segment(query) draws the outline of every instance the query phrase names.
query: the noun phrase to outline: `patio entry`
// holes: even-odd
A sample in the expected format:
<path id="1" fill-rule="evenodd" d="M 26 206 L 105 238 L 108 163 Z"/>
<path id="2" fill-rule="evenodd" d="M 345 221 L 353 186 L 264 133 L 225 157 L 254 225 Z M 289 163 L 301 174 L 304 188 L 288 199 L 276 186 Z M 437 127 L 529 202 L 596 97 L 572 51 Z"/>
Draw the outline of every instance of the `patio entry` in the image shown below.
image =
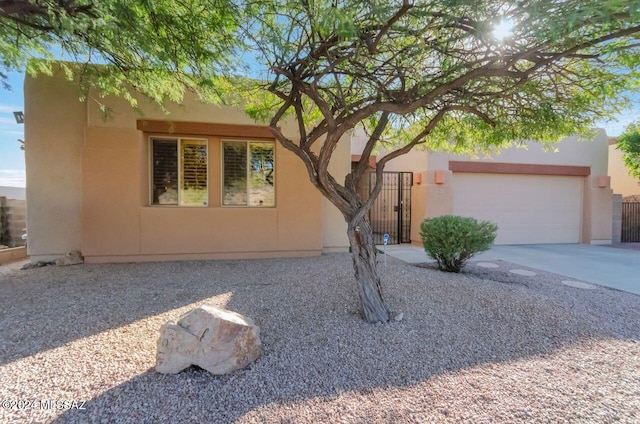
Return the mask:
<path id="1" fill-rule="evenodd" d="M 381 191 L 369 212 L 369 218 L 372 226 L 375 244 L 383 244 L 383 234 L 389 234 L 388 244 L 410 243 L 411 217 L 411 188 L 413 184 L 413 172 L 383 172 L 383 185 Z M 367 184 L 366 193 L 370 193 L 376 183 L 376 172 L 370 172 L 365 178 Z"/>
<path id="2" fill-rule="evenodd" d="M 634 242 L 640 242 L 640 202 L 622 202 L 622 227 L 621 242 L 625 243 Z"/>

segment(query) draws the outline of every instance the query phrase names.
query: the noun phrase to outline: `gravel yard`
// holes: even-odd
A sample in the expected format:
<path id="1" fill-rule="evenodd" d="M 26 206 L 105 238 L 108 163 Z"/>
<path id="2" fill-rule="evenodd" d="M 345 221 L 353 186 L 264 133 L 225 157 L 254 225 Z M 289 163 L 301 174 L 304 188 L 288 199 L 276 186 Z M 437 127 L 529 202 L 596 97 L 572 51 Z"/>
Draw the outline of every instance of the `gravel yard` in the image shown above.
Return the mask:
<path id="1" fill-rule="evenodd" d="M 389 257 L 387 266 L 381 266 L 386 301 L 393 313 L 403 312 L 403 320 L 385 325 L 366 325 L 359 316 L 350 257 L 343 253 L 303 259 L 179 262 L 48 267 L 22 271 L 15 265 L 0 267 L 0 391 L 2 423 L 161 423 L 403 423 L 452 422 L 493 423 L 570 422 L 581 423 L 640 422 L 640 296 L 603 288 L 588 290 L 560 284 L 568 278 L 537 271 L 534 277 L 511 274 L 512 264 L 496 262 L 500 267 L 489 269 L 472 265 L 461 275 L 442 273 L 427 265 L 412 266 Z M 212 303 L 252 317 L 261 328 L 263 355 L 251 366 L 227 376 L 214 376 L 194 367 L 176 375 L 162 375 L 153 371 L 159 326 L 204 303 Z M 15 401 L 37 401 L 30 410 L 19 410 Z M 41 400 L 79 402 L 63 404 L 42 404 Z M 63 409 L 72 405 L 84 409 Z"/>

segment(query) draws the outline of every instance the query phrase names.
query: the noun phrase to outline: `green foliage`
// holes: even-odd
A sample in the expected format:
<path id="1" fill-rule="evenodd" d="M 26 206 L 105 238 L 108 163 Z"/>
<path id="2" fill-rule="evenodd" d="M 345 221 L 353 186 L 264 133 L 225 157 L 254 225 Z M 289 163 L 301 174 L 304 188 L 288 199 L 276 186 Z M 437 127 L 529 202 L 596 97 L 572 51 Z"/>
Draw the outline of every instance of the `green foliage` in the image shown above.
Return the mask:
<path id="1" fill-rule="evenodd" d="M 317 0 L 305 2 L 281 0 L 260 2 L 260 11 L 248 45 L 254 45 L 260 62 L 267 65 L 266 85 L 278 97 L 271 115 L 292 116 L 296 107 L 302 112 L 296 116 L 308 132 L 327 124 L 334 118 L 344 118 L 345 126 L 363 125 L 371 135 L 386 110 L 392 115 L 378 143 L 387 151 L 413 142 L 416 136 L 429 149 L 469 154 L 504 146 L 516 140 L 534 140 L 545 143 L 553 143 L 568 135 L 578 133 L 588 138 L 594 123 L 616 114 L 625 105 L 621 94 L 637 85 L 640 69 L 638 34 L 640 22 L 639 0 L 621 1 L 536 0 L 527 2 L 503 1 L 471 2 L 452 0 L 410 2 L 404 9 L 399 2 L 361 0 L 341 1 Z M 505 18 L 513 24 L 513 34 L 503 41 L 493 37 L 493 28 Z M 425 126 L 435 120 L 438 124 L 424 135 Z M 268 115 L 267 109 L 253 105 L 252 109 Z"/>
<path id="2" fill-rule="evenodd" d="M 63 66 L 64 71 L 86 87 L 98 87 L 101 96 L 112 94 L 126 97 L 134 107 L 137 103 L 131 87 L 161 104 L 169 100 L 179 102 L 188 90 L 209 102 L 243 103 L 252 118 L 266 122 L 295 118 L 309 134 L 316 128 L 315 141 L 331 127 L 340 135 L 361 124 L 372 133 L 385 111 L 392 115 L 377 144 L 388 150 L 415 141 L 431 149 L 468 153 L 504 146 L 514 141 L 531 139 L 551 143 L 571 133 L 587 133 L 594 122 L 611 116 L 625 106 L 619 94 L 637 87 L 640 64 L 639 44 L 640 0 L 535 0 L 523 2 L 497 0 L 477 2 L 455 0 L 392 2 L 385 0 L 154 0 L 70 0 L 38 2 L 11 2 L 0 13 L 0 83 L 5 71 L 26 69 L 31 73 L 52 72 L 50 61 L 28 62 L 32 58 L 51 59 L 61 54 L 68 61 L 106 64 L 110 67 Z M 513 35 L 501 41 L 492 34 L 493 28 L 505 18 L 513 24 Z M 435 127 L 422 136 L 425 126 L 437 119 Z M 339 126 L 327 123 L 337 117 Z"/>
<path id="3" fill-rule="evenodd" d="M 69 78 L 79 82 L 84 92 L 91 87 L 98 87 L 101 96 L 116 95 L 126 97 L 134 107 L 137 102 L 131 88 L 162 105 L 167 100 L 180 102 L 187 91 L 193 91 L 204 101 L 221 102 L 221 93 L 216 84 L 219 75 L 227 75 L 240 68 L 237 61 L 243 44 L 238 36 L 239 25 L 244 15 L 242 8 L 234 0 L 103 0 L 99 1 L 79 0 L 66 1 L 16 2 L 0 12 L 0 82 L 6 82 L 6 71 L 26 70 L 32 75 L 53 72 L 51 60 L 61 58 L 82 64 L 102 64 L 110 66 L 88 66 L 63 64 L 62 68 Z"/>
<path id="4" fill-rule="evenodd" d="M 435 218 L 426 219 L 421 225 L 421 235 L 425 250 L 429 256 L 437 261 L 439 269 L 449 272 L 459 272 L 468 259 L 481 252 L 488 250 L 494 241 L 498 229 L 496 225 L 487 221 L 480 222 L 473 218 L 447 215 Z"/>
<path id="5" fill-rule="evenodd" d="M 629 174 L 640 179 L 640 121 L 629 124 L 621 136 L 618 137 L 618 143 L 617 148 L 623 152 L 623 160 L 629 171 Z"/>

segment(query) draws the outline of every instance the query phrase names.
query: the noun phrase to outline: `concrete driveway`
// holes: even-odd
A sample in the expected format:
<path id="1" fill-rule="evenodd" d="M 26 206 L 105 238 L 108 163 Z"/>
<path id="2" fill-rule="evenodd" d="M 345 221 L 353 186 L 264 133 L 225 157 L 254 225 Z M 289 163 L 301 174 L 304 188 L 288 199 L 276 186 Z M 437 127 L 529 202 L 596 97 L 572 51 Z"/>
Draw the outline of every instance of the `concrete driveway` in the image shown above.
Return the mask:
<path id="1" fill-rule="evenodd" d="M 566 276 L 578 280 L 597 284 L 633 293 L 640 295 L 640 250 L 629 250 L 604 246 L 576 244 L 545 244 L 543 245 L 506 245 L 494 246 L 491 250 L 474 257 L 473 260 L 482 261 L 502 260 L 525 266 Z M 408 245 L 387 246 L 387 254 L 411 263 L 424 262 L 428 260 L 422 248 Z"/>

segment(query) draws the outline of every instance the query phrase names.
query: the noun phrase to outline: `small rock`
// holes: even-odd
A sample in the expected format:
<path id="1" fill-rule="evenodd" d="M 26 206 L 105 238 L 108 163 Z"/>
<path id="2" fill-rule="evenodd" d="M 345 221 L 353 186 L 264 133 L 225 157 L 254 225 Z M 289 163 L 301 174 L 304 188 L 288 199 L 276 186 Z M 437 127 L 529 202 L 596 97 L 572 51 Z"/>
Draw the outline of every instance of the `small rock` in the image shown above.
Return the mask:
<path id="1" fill-rule="evenodd" d="M 80 251 L 76 250 L 65 254 L 64 257 L 55 261 L 55 264 L 59 266 L 66 266 L 71 265 L 80 264 L 84 263 L 84 258 Z"/>
<path id="2" fill-rule="evenodd" d="M 258 358 L 261 351 L 260 330 L 251 319 L 234 312 L 219 308 L 212 305 L 203 305 L 182 316 L 176 324 L 173 320 L 168 321 L 161 329 L 157 346 L 156 369 L 159 373 L 176 374 L 192 365 L 196 365 L 214 374 L 226 374 L 238 369 L 243 368 Z"/>
<path id="3" fill-rule="evenodd" d="M 39 262 L 25 264 L 25 265 L 20 269 L 25 270 L 33 269 L 55 264 L 55 262 L 53 261 L 37 261 Z"/>
<path id="4" fill-rule="evenodd" d="M 403 318 L 403 313 L 401 312 L 397 314 L 396 314 L 394 318 L 394 319 L 396 322 L 400 322 Z"/>

